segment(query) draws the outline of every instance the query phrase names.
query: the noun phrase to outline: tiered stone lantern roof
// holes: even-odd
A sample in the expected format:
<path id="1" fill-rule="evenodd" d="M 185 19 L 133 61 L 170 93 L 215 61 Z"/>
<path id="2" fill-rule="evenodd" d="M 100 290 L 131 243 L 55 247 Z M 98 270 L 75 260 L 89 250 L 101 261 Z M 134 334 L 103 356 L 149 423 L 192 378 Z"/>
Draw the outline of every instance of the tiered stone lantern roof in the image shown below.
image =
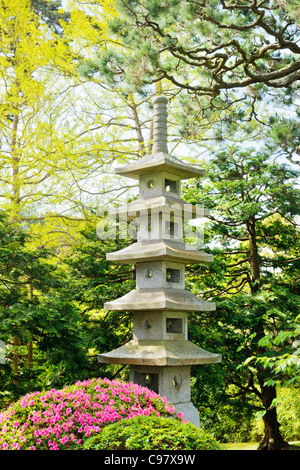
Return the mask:
<path id="1" fill-rule="evenodd" d="M 167 98 L 157 95 L 153 100 L 154 109 L 153 146 L 152 154 L 146 156 L 131 164 L 117 168 L 116 173 L 122 176 L 139 180 L 139 198 L 128 206 L 119 208 L 117 212 L 137 222 L 137 241 L 124 249 L 106 255 L 107 259 L 115 262 L 135 265 L 136 277 L 136 288 L 122 297 L 104 304 L 104 308 L 109 311 L 127 311 L 133 314 L 133 339 L 116 350 L 100 354 L 99 361 L 103 363 L 130 364 L 130 379 L 134 382 L 152 389 L 169 400 L 190 422 L 199 425 L 199 416 L 190 399 L 190 366 L 198 364 L 217 363 L 221 361 L 221 356 L 198 347 L 188 340 L 188 312 L 202 312 L 215 310 L 215 304 L 204 300 L 185 289 L 185 265 L 190 264 L 211 262 L 213 257 L 183 242 L 183 220 L 200 217 L 196 207 L 187 204 L 181 198 L 181 180 L 205 176 L 205 170 L 188 164 L 168 154 L 167 133 Z M 208 212 L 201 210 L 201 217 L 205 216 Z"/>

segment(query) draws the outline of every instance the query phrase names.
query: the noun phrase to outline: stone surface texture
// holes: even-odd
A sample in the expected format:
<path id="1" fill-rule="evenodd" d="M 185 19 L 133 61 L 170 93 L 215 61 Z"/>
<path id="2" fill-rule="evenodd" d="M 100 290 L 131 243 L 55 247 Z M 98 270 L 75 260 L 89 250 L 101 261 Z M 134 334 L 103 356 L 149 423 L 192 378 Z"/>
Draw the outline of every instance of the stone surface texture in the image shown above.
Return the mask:
<path id="1" fill-rule="evenodd" d="M 186 204 L 181 198 L 181 180 L 204 176 L 205 172 L 202 168 L 192 166 L 168 154 L 167 129 L 167 97 L 157 95 L 153 100 L 153 152 L 133 163 L 114 170 L 119 175 L 139 180 L 139 198 L 127 206 L 118 208 L 119 215 L 136 222 L 137 241 L 126 248 L 114 253 L 107 253 L 107 259 L 115 262 L 135 265 L 136 277 L 136 288 L 118 299 L 112 300 L 103 304 L 106 310 L 131 312 L 133 317 L 133 339 L 126 344 L 112 351 L 100 354 L 99 361 L 103 363 L 124 364 L 130 365 L 130 380 L 152 389 L 169 400 L 187 420 L 197 425 L 200 423 L 198 412 L 191 401 L 190 382 L 190 366 L 221 362 L 221 355 L 203 350 L 188 340 L 188 312 L 215 311 L 215 304 L 204 300 L 185 289 L 185 264 L 212 262 L 213 257 L 183 242 L 183 221 L 188 218 L 203 217 L 208 213 L 204 210 Z"/>

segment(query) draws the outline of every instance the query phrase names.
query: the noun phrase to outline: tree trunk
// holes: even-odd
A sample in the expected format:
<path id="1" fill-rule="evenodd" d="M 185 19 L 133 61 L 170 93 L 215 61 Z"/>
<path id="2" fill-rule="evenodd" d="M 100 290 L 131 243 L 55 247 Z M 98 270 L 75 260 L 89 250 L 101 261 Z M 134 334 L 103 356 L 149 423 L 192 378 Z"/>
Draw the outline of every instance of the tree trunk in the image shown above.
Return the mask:
<path id="1" fill-rule="evenodd" d="M 258 446 L 258 450 L 278 450 L 287 449 L 290 445 L 286 442 L 285 442 L 280 432 L 280 425 L 277 419 L 277 413 L 276 406 L 271 406 L 272 402 L 276 397 L 276 390 L 275 386 L 262 386 L 262 400 L 263 404 L 267 411 L 263 417 L 264 425 L 264 430 L 265 434 L 263 439 Z"/>
<path id="2" fill-rule="evenodd" d="M 19 357 L 18 353 L 15 348 L 13 353 L 12 368 L 14 373 L 17 375 L 19 371 Z M 21 345 L 21 341 L 19 337 L 13 337 L 12 342 L 13 346 L 16 347 L 20 346 Z"/>
<path id="3" fill-rule="evenodd" d="M 260 450 L 276 450 L 285 449 L 289 446 L 284 440 L 280 432 L 280 425 L 277 419 L 277 413 L 276 406 L 271 406 L 273 401 L 276 397 L 276 386 L 265 386 L 264 383 L 266 378 L 263 369 L 258 370 L 257 376 L 260 386 L 262 403 L 266 411 L 265 415 L 263 416 L 265 436 L 257 448 Z M 249 239 L 250 269 L 251 269 L 251 292 L 253 296 L 260 290 L 260 264 L 256 233 L 256 221 L 254 216 L 250 216 L 247 222 L 247 228 Z M 262 324 L 261 326 L 259 321 L 256 327 L 258 338 L 264 336 L 264 329 Z"/>
<path id="4" fill-rule="evenodd" d="M 31 369 L 33 366 L 33 346 L 32 342 L 29 342 L 27 346 L 28 350 L 27 357 L 27 367 Z"/>
<path id="5" fill-rule="evenodd" d="M 137 135 L 137 139 L 139 143 L 139 153 L 143 156 L 144 156 L 146 152 L 144 140 L 138 114 L 136 105 L 133 99 L 133 98 L 130 99 L 130 103 L 129 105 L 132 111 L 133 117 L 134 122 Z"/>
<path id="6" fill-rule="evenodd" d="M 247 228 L 249 239 L 249 254 L 250 258 L 251 280 L 251 293 L 254 294 L 259 290 L 260 284 L 259 282 L 260 278 L 260 267 L 258 251 L 256 236 L 255 217 L 251 215 L 247 222 Z"/>

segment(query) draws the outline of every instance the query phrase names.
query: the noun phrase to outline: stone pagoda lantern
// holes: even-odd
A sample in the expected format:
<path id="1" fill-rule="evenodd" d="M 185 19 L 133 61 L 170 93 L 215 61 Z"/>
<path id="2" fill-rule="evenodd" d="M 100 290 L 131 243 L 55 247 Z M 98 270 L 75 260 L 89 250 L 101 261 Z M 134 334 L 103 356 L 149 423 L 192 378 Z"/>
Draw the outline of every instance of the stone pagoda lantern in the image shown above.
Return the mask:
<path id="1" fill-rule="evenodd" d="M 204 176 L 205 170 L 185 163 L 168 154 L 167 141 L 167 98 L 158 95 L 153 99 L 154 111 L 153 142 L 153 152 L 131 164 L 117 168 L 115 172 L 122 176 L 139 180 L 139 198 L 127 206 L 118 208 L 119 216 L 137 221 L 137 241 L 126 248 L 106 255 L 107 259 L 115 262 L 135 265 L 136 277 L 136 288 L 122 297 L 104 304 L 105 311 L 127 311 L 133 314 L 133 339 L 118 349 L 99 355 L 99 363 L 130 364 L 130 381 L 147 387 L 163 396 L 190 422 L 199 425 L 199 415 L 191 400 L 190 373 L 191 365 L 196 365 L 221 362 L 221 356 L 201 349 L 188 340 L 188 312 L 201 312 L 215 310 L 215 304 L 203 300 L 185 289 L 185 264 L 212 262 L 213 256 L 199 251 L 183 242 L 183 224 L 185 220 L 199 217 L 196 207 L 186 204 L 181 198 L 181 180 Z"/>

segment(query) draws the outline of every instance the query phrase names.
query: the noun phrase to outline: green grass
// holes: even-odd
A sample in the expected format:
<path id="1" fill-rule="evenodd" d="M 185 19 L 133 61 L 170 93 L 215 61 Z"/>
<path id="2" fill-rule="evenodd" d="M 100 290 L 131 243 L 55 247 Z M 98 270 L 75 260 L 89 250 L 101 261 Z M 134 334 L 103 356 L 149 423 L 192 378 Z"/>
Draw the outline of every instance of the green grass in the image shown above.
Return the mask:
<path id="1" fill-rule="evenodd" d="M 256 442 L 250 442 L 246 443 L 227 443 L 221 444 L 222 449 L 225 450 L 256 450 L 258 443 Z"/>
<path id="2" fill-rule="evenodd" d="M 259 442 L 250 442 L 246 443 L 227 443 L 221 444 L 222 449 L 225 450 L 256 450 L 258 446 Z M 300 441 L 297 441 L 293 442 L 288 443 L 296 450 L 300 450 Z"/>

